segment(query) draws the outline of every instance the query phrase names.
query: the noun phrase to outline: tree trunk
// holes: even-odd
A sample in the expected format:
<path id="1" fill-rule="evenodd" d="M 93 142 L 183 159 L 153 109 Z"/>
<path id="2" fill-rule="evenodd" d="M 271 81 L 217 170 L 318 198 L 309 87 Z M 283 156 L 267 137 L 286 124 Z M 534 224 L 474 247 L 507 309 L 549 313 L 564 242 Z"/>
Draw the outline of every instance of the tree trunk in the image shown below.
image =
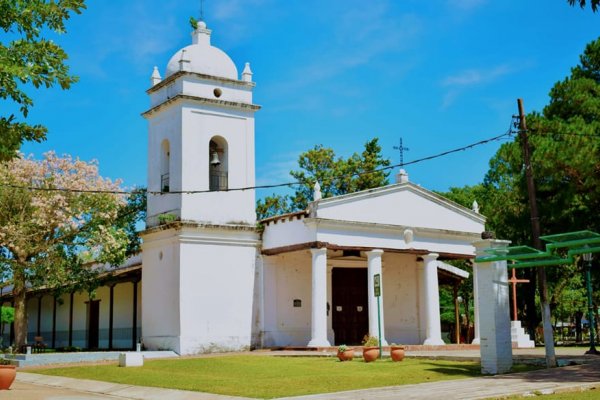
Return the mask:
<path id="1" fill-rule="evenodd" d="M 524 291 L 524 299 L 526 314 L 524 318 L 529 331 L 531 340 L 536 340 L 536 336 L 535 334 L 539 325 L 540 321 L 535 301 L 537 283 L 536 268 L 531 268 L 526 271 L 527 278 L 530 282 L 529 285 L 524 285 L 529 289 Z"/>
<path id="2" fill-rule="evenodd" d="M 16 271 L 20 268 L 15 268 L 14 275 L 14 286 L 13 290 L 14 300 L 14 322 L 15 344 L 15 348 L 18 352 L 22 346 L 26 344 L 27 334 L 27 324 L 26 301 L 26 296 L 25 277 L 22 271 Z"/>
<path id="3" fill-rule="evenodd" d="M 466 335 L 466 342 L 464 343 L 470 344 L 473 339 L 470 335 L 470 321 L 471 323 L 470 316 L 470 309 L 469 305 L 470 297 L 468 294 L 464 297 L 466 321 L 466 327 L 467 331 L 465 337 Z"/>
<path id="4" fill-rule="evenodd" d="M 575 327 L 576 335 L 575 339 L 576 343 L 581 343 L 582 341 L 582 322 L 583 312 L 578 310 L 575 314 Z"/>

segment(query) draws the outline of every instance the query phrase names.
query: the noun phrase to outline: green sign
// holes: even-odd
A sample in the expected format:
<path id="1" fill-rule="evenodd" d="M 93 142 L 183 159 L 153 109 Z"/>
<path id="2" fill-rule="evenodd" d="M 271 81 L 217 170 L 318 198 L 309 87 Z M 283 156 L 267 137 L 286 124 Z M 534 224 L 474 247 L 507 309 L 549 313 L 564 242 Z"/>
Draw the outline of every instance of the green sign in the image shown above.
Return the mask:
<path id="1" fill-rule="evenodd" d="M 375 297 L 380 297 L 381 295 L 381 279 L 380 274 L 375 274 L 374 277 L 374 293 Z"/>

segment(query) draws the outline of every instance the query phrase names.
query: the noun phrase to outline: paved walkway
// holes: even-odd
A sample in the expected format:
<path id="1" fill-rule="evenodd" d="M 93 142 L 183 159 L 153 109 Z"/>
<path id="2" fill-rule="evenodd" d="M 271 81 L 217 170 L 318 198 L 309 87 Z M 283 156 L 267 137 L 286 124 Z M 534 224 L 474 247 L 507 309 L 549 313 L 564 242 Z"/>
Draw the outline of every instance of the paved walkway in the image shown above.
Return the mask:
<path id="1" fill-rule="evenodd" d="M 445 400 L 462 399 L 481 399 L 533 393 L 534 392 L 548 393 L 596 388 L 600 389 L 600 358 L 585 358 L 593 363 L 516 374 L 409 385 L 296 397 L 295 400 L 325 400 L 370 399 L 382 400 L 393 399 L 441 399 Z M 86 400 L 91 399 L 156 400 L 172 399 L 177 400 L 222 400 L 239 398 L 204 393 L 116 384 L 97 381 L 48 376 L 19 371 L 15 382 L 10 391 L 0 391 L 0 400 Z M 428 352 L 409 354 L 413 356 L 447 357 L 468 359 L 477 357 L 474 351 L 453 352 Z M 537 349 L 532 351 L 516 351 L 515 357 L 538 357 L 544 353 Z M 571 350 L 572 356 L 581 358 L 580 350 Z M 288 354 L 292 352 L 268 352 L 262 354 Z M 561 352 L 563 357 L 569 357 L 569 351 Z M 252 352 L 257 356 L 261 352 Z"/>

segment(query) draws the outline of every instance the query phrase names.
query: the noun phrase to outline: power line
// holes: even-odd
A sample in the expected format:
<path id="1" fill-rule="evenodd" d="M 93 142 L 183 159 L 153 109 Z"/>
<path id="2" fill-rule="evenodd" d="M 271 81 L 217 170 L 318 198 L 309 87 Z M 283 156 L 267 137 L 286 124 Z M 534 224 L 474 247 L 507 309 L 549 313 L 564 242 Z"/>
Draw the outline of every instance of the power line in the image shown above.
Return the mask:
<path id="1" fill-rule="evenodd" d="M 512 135 L 510 128 L 505 133 L 464 146 L 407 162 L 391 165 L 373 170 L 338 176 L 333 180 L 339 180 L 381 172 L 396 168 L 419 163 L 442 157 L 451 154 L 471 149 L 478 146 L 503 139 Z M 135 189 L 130 191 L 122 190 L 93 190 L 60 188 L 48 188 L 16 185 L 0 183 L 0 187 L 7 187 L 17 189 L 36 191 L 78 193 L 130 195 L 140 189 Z M 286 182 L 277 184 L 259 185 L 221 190 L 221 192 L 226 192 L 241 191 L 257 189 L 265 189 L 303 185 L 302 182 L 295 181 L 293 182 Z M 147 194 L 158 195 L 183 194 L 198 194 L 216 192 L 213 190 L 207 189 L 205 190 L 171 191 L 167 192 L 155 191 L 147 191 Z"/>
<path id="2" fill-rule="evenodd" d="M 542 132 L 528 131 L 531 135 L 548 137 L 551 136 L 571 136 L 585 138 L 600 138 L 600 134 L 586 134 L 582 133 L 554 132 Z"/>

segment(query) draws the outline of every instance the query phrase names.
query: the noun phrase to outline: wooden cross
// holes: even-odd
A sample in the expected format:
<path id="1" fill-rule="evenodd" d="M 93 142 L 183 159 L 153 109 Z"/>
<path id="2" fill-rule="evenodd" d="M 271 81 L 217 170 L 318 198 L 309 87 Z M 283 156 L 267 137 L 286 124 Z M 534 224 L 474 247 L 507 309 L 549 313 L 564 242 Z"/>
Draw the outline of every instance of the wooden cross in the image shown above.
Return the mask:
<path id="1" fill-rule="evenodd" d="M 516 274 L 516 269 L 512 267 L 512 277 L 507 281 L 512 284 L 513 302 L 513 321 L 517 321 L 518 320 L 517 311 L 516 290 L 516 285 L 519 283 L 527 283 L 531 281 L 524 279 L 517 279 Z"/>

